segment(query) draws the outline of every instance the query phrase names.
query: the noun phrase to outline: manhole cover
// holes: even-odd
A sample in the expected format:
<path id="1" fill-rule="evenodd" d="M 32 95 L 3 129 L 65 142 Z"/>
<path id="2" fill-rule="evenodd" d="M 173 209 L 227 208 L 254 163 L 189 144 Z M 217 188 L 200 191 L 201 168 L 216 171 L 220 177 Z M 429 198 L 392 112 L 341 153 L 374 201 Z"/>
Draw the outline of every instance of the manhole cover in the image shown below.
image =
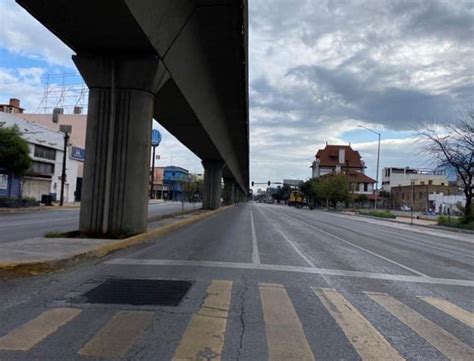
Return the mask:
<path id="1" fill-rule="evenodd" d="M 126 279 L 108 279 L 105 282 L 89 291 L 83 295 L 88 303 L 119 304 L 140 305 L 178 306 L 192 285 L 192 281 L 160 280 Z"/>

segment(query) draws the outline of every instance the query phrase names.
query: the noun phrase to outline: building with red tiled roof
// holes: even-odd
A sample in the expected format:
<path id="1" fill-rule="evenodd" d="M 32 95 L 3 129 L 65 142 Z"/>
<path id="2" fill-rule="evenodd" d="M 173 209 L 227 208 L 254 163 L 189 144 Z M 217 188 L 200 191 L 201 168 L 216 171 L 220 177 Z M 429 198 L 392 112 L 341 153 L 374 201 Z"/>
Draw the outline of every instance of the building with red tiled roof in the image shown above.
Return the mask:
<path id="1" fill-rule="evenodd" d="M 313 179 L 325 176 L 331 174 L 335 174 L 342 173 L 346 174 L 349 178 L 353 192 L 357 194 L 372 194 L 374 189 L 375 180 L 365 175 L 365 164 L 358 151 L 354 150 L 350 145 L 329 145 L 327 143 L 325 149 L 319 149 L 315 155 L 315 159 L 312 164 L 312 177 Z"/>

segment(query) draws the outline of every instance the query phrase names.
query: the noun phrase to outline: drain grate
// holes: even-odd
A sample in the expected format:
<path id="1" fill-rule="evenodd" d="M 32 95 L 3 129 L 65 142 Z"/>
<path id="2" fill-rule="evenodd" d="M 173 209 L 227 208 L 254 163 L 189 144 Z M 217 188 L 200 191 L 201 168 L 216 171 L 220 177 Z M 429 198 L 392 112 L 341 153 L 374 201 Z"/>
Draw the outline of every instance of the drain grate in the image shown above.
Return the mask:
<path id="1" fill-rule="evenodd" d="M 118 304 L 137 305 L 178 306 L 192 285 L 192 281 L 162 280 L 124 279 L 108 279 L 103 283 L 82 295 L 88 303 Z"/>

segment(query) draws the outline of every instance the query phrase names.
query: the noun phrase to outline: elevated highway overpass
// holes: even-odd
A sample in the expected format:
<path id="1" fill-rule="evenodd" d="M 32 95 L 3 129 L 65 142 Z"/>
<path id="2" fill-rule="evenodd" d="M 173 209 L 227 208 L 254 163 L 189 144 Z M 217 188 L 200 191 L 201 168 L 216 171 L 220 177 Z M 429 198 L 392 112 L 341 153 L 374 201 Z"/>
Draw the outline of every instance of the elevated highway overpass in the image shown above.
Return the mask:
<path id="1" fill-rule="evenodd" d="M 72 59 L 90 89 L 86 141 L 86 154 L 80 222 L 81 231 L 91 234 L 126 234 L 143 232 L 146 228 L 151 125 L 153 117 L 201 159 L 204 167 L 204 181 L 203 208 L 218 209 L 221 201 L 221 183 L 224 178 L 224 201 L 231 203 L 246 196 L 249 186 L 248 82 L 248 45 L 247 0 L 16 0 L 20 5 L 76 52 Z"/>

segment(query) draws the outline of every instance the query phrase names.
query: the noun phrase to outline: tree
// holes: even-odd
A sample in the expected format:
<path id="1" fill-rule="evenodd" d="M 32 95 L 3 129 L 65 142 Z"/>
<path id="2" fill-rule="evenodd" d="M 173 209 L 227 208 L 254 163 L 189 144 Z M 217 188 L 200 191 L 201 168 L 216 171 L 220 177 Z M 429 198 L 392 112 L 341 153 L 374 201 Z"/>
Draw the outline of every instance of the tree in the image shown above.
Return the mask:
<path id="1" fill-rule="evenodd" d="M 467 223 L 474 221 L 474 211 L 472 203 L 473 193 L 474 151 L 474 110 L 472 110 L 461 113 L 461 118 L 455 121 L 446 127 L 441 129 L 433 125 L 428 125 L 418 132 L 420 139 L 424 146 L 424 152 L 434 159 L 438 166 L 447 170 L 455 174 L 460 182 L 466 199 L 464 210 L 464 222 Z"/>
<path id="2" fill-rule="evenodd" d="M 0 128 L 0 168 L 3 168 L 12 173 L 16 176 L 21 178 L 30 168 L 32 162 L 29 153 L 29 147 L 27 141 L 22 138 L 18 127 L 14 126 L 15 127 Z"/>
<path id="3" fill-rule="evenodd" d="M 330 201 L 335 207 L 338 202 L 345 202 L 350 199 L 349 184 L 348 179 L 346 175 L 341 173 L 342 174 L 331 174 L 324 176 L 313 182 L 313 186 L 314 198 L 317 200 L 325 200 L 327 208 L 329 206 Z"/>

